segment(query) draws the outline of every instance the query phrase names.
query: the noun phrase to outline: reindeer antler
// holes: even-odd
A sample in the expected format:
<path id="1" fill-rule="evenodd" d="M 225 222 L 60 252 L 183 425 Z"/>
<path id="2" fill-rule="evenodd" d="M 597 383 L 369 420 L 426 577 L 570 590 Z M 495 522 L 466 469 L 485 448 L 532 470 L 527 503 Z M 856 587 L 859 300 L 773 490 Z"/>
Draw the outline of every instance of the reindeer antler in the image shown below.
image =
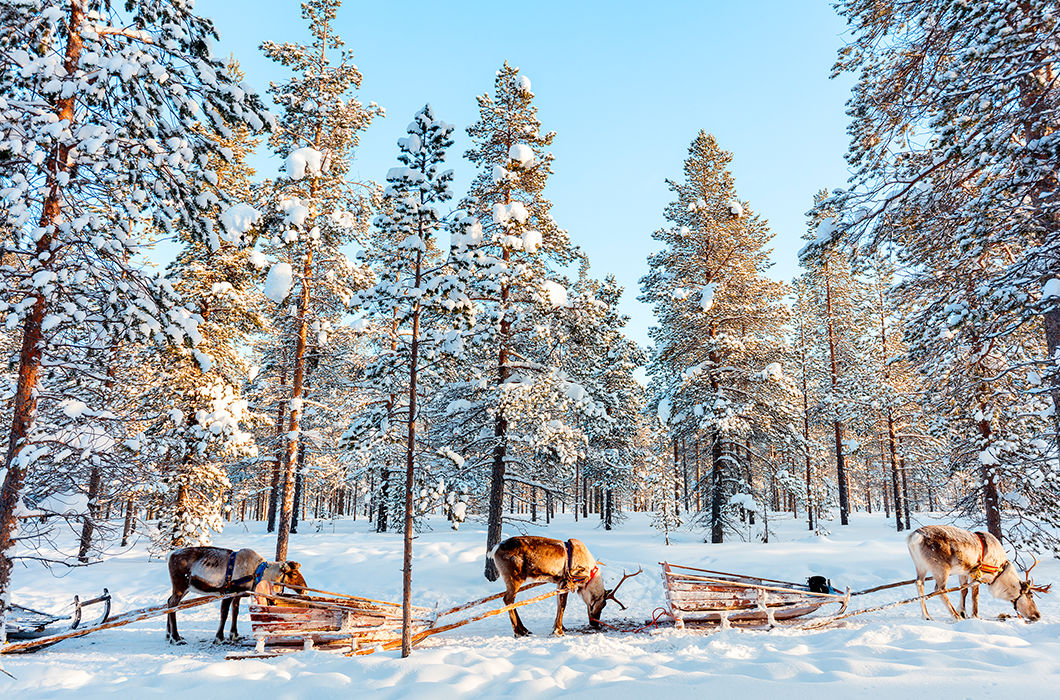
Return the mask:
<path id="1" fill-rule="evenodd" d="M 1047 594 L 1051 592 L 1052 583 L 1044 586 L 1035 586 L 1029 576 L 1030 572 L 1040 561 L 1035 557 L 1034 562 L 1025 572 L 1025 577 L 1027 588 L 1032 591 L 1041 594 Z"/>
<path id="2" fill-rule="evenodd" d="M 1034 562 L 1025 572 L 1025 577 L 1029 584 L 1030 581 L 1030 577 L 1029 575 L 1031 571 L 1040 561 L 1035 557 L 1033 556 Z"/>
<path id="3" fill-rule="evenodd" d="M 639 567 L 637 572 L 629 574 L 624 571 L 621 579 L 615 586 L 615 587 L 607 591 L 605 596 L 605 600 L 610 599 L 615 601 L 620 606 L 622 610 L 626 610 L 626 606 L 614 596 L 614 594 L 626 579 L 637 575 L 643 572 L 643 568 Z"/>

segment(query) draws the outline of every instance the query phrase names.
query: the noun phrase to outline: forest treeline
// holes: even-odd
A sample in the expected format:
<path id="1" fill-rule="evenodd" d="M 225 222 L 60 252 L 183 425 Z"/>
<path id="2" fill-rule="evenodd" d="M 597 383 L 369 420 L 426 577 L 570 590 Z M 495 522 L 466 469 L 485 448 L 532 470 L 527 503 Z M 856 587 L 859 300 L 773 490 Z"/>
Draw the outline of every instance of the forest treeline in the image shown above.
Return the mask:
<path id="1" fill-rule="evenodd" d="M 884 511 L 901 532 L 919 509 L 967 515 L 997 535 L 1040 550 L 1056 546 L 1060 315 L 1058 173 L 1057 2 L 843 1 L 837 7 L 850 29 L 834 69 L 857 77 L 848 106 L 850 182 L 828 184 L 805 202 L 804 245 L 799 276 L 787 283 L 770 278 L 772 230 L 735 186 L 728 154 L 706 130 L 694 135 L 658 231 L 620 231 L 657 240 L 638 293 L 656 314 L 649 350 L 628 339 L 615 278 L 597 275 L 547 199 L 555 132 L 544 129 L 528 76 L 506 62 L 478 98 L 479 120 L 458 128 L 426 105 L 414 115 L 394 150 L 394 166 L 373 183 L 352 176 L 358 139 L 384 111 L 358 95 L 362 76 L 335 30 L 339 0 L 307 0 L 302 7 L 310 41 L 261 43 L 278 76 L 268 89 L 271 106 L 244 82 L 237 62 L 213 54 L 214 26 L 181 3 L 145 0 L 121 9 L 101 0 L 34 0 L 0 7 L 0 219 L 6 442 L 0 496 L 0 608 L 19 557 L 89 564 L 146 533 L 159 551 L 207 541 L 228 520 L 258 520 L 277 533 L 278 560 L 306 519 L 367 518 L 378 532 L 412 533 L 429 513 L 487 522 L 487 548 L 500 541 L 504 522 L 549 521 L 559 512 L 600 519 L 608 530 L 630 511 L 652 512 L 658 528 L 697 527 L 707 541 L 768 540 L 773 514 L 787 510 L 817 533 L 845 525 L 854 511 Z M 466 193 L 452 191 L 453 133 L 464 128 L 472 145 L 462 156 L 476 174 Z M 270 180 L 255 173 L 247 159 L 263 144 L 284 161 L 284 172 Z M 163 241 L 179 250 L 164 271 L 147 263 Z"/>

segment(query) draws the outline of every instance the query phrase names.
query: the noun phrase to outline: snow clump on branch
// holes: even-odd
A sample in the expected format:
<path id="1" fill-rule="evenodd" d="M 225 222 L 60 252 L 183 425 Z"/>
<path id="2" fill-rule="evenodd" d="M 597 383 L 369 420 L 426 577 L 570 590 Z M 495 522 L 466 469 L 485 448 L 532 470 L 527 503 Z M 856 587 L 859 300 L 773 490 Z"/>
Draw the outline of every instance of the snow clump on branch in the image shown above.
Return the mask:
<path id="1" fill-rule="evenodd" d="M 293 272 L 291 264 L 284 262 L 274 264 L 268 274 L 266 280 L 264 293 L 268 298 L 276 303 L 282 303 L 289 293 L 293 284 Z"/>
<path id="2" fill-rule="evenodd" d="M 300 180 L 307 176 L 320 176 L 324 160 L 324 154 L 311 147 L 302 147 L 292 152 L 285 161 L 285 170 L 288 177 L 293 180 Z"/>

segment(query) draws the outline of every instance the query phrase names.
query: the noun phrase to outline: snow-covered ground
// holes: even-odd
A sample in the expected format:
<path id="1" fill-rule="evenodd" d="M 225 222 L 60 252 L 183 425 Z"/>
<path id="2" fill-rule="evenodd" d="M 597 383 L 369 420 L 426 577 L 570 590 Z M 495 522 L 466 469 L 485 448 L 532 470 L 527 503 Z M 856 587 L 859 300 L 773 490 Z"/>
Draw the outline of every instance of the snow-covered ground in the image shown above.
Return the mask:
<path id="1" fill-rule="evenodd" d="M 364 694 L 371 698 L 590 697 L 704 697 L 907 697 L 928 688 L 946 697 L 1053 697 L 1060 674 L 1060 603 L 1055 596 L 1039 596 L 1043 620 L 1031 626 L 1015 619 L 997 621 L 998 613 L 1012 613 L 1011 606 L 983 593 L 980 620 L 950 621 L 938 599 L 928 602 L 935 621 L 922 621 L 917 603 L 863 616 L 825 630 L 717 631 L 706 633 L 665 628 L 649 634 L 587 633 L 584 606 L 573 596 L 567 609 L 565 638 L 548 635 L 555 606 L 551 600 L 520 610 L 535 637 L 513 639 L 506 616 L 496 616 L 429 639 L 405 661 L 395 651 L 354 658 L 314 651 L 265 660 L 223 660 L 230 648 L 209 643 L 217 624 L 217 605 L 190 610 L 179 618 L 188 646 L 172 647 L 164 641 L 164 619 L 158 618 L 72 640 L 34 654 L 1 658 L 16 681 L 0 675 L 0 698 L 125 696 L 314 698 L 319 699 Z M 905 542 L 881 516 L 857 515 L 848 528 L 830 524 L 832 535 L 818 538 L 805 533 L 802 522 L 780 521 L 779 533 L 770 544 L 703 545 L 700 533 L 678 532 L 669 548 L 643 515 L 634 515 L 612 532 L 604 532 L 595 518 L 575 524 L 567 515 L 537 533 L 581 538 L 607 567 L 602 571 L 609 582 L 642 564 L 646 573 L 627 581 L 619 597 L 630 607 L 624 613 L 612 604 L 604 612 L 604 621 L 620 617 L 644 622 L 664 600 L 658 560 L 797 581 L 818 573 L 854 590 L 913 577 Z M 400 599 L 401 536 L 377 535 L 362 520 L 304 525 L 290 549 L 313 587 L 393 600 Z M 106 584 L 115 596 L 115 612 L 161 603 L 169 595 L 165 562 L 150 559 L 140 543 L 100 565 L 68 572 L 61 579 L 42 569 L 17 567 L 14 600 L 30 607 L 59 610 L 76 593 L 91 597 Z M 442 521 L 416 539 L 413 585 L 418 603 L 444 607 L 499 591 L 481 577 L 484 528 L 468 523 L 456 534 Z M 261 525 L 235 523 L 214 541 L 228 547 L 251 546 L 267 556 L 275 546 Z M 855 598 L 852 607 L 867 607 L 912 595 L 912 587 Z M 1033 572 L 1042 584 L 1060 578 L 1060 563 L 1049 558 Z M 241 633 L 251 631 L 243 609 Z"/>

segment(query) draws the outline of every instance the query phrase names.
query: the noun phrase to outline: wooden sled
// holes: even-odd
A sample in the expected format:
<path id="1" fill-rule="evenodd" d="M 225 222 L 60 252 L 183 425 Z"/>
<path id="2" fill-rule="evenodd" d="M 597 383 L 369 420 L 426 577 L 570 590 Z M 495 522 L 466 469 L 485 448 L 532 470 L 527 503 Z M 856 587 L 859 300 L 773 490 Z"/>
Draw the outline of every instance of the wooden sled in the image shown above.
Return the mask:
<path id="1" fill-rule="evenodd" d="M 6 632 L 7 640 L 32 640 L 52 636 L 64 631 L 77 629 L 82 621 L 82 609 L 102 603 L 104 610 L 95 625 L 103 624 L 109 619 L 111 608 L 111 596 L 105 587 L 101 596 L 82 602 L 76 594 L 73 599 L 73 612 L 69 615 L 61 616 L 15 604 L 11 605 L 7 613 Z"/>
<path id="2" fill-rule="evenodd" d="M 751 627 L 772 627 L 816 612 L 826 605 L 835 604 L 839 609 L 831 614 L 836 617 L 846 611 L 850 597 L 849 587 L 844 593 L 819 593 L 810 591 L 808 585 L 776 580 L 702 569 L 660 562 L 670 615 L 674 618 L 676 629 L 684 628 L 686 624 L 719 626 L 724 629 L 732 626 Z"/>
<path id="3" fill-rule="evenodd" d="M 391 650 L 401 647 L 402 605 L 397 603 L 335 593 L 287 584 L 283 584 L 302 593 L 261 597 L 250 608 L 255 650 L 227 654 L 226 659 L 268 658 L 294 652 L 313 649 L 356 655 L 370 654 L 380 650 Z M 504 592 L 440 611 L 415 605 L 412 610 L 412 644 L 416 644 L 432 635 L 552 597 L 560 591 L 554 590 L 545 594 L 444 624 L 437 624 L 441 618 L 502 598 Z M 544 583 L 536 583 L 522 588 L 527 589 Z"/>

